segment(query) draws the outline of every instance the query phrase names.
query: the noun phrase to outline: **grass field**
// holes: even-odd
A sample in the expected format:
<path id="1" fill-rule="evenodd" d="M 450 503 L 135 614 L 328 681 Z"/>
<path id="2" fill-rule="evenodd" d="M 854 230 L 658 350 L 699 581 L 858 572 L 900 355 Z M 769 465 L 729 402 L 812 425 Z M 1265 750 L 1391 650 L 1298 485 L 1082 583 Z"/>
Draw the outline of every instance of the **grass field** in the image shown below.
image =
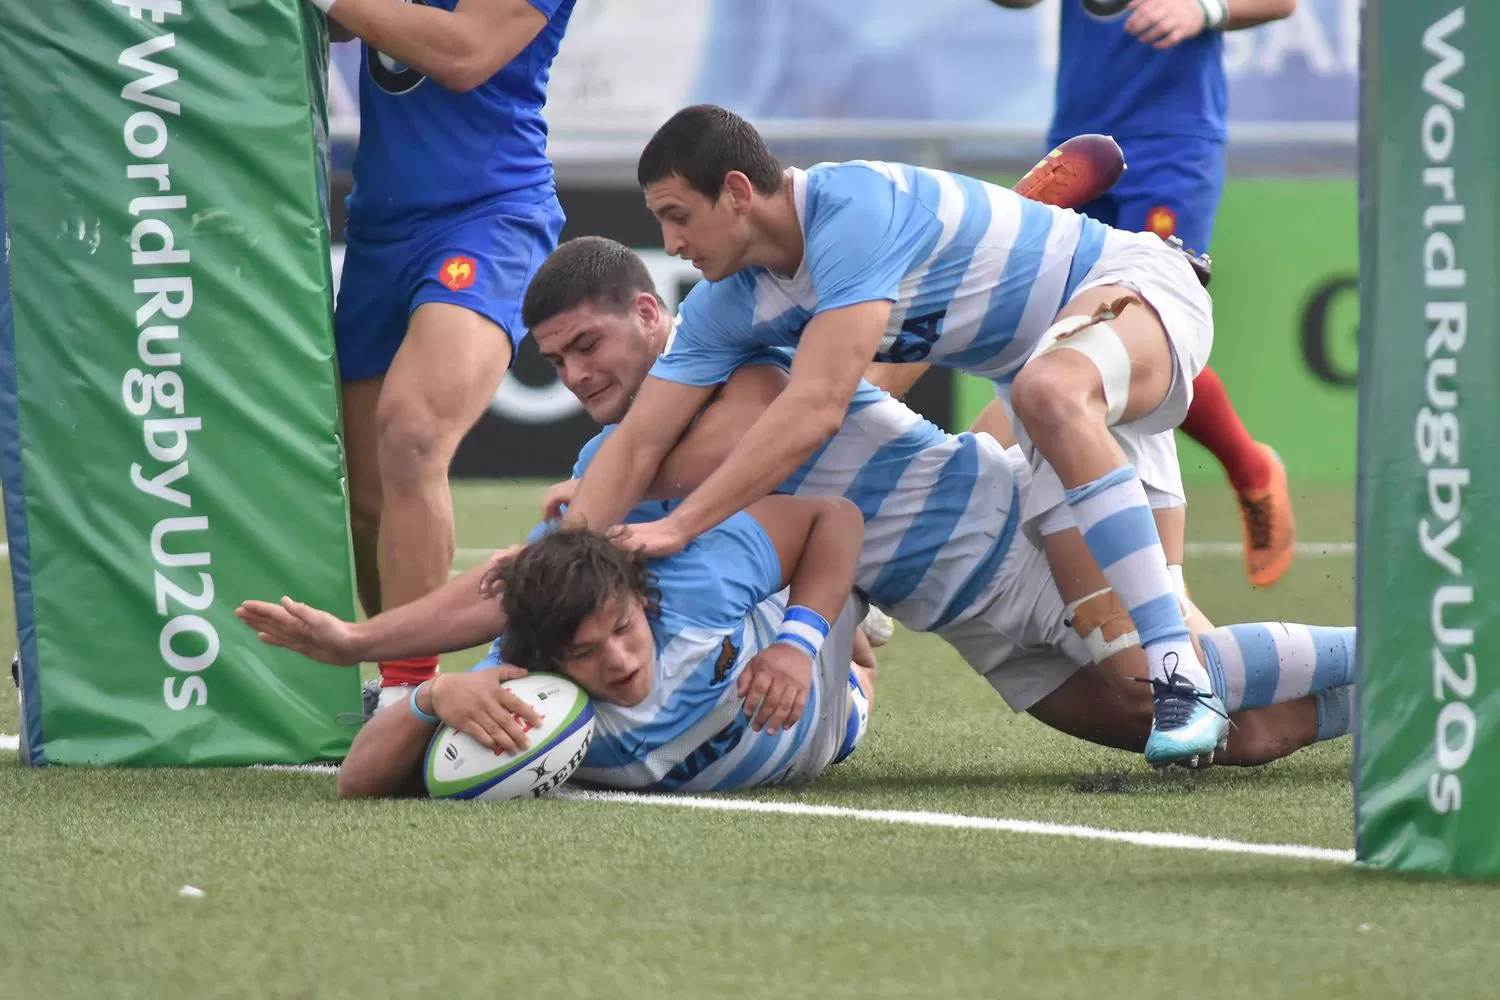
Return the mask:
<path id="1" fill-rule="evenodd" d="M 1228 998 L 1488 997 L 1500 894 L 1484 888 L 1391 877 L 1328 861 L 1156 848 L 1066 836 L 897 824 L 863 819 L 573 800 L 508 804 L 338 803 L 328 774 L 221 771 L 126 772 L 24 769 L 3 755 L 0 794 L 8 817 L 0 841 L 0 997 L 113 997 L 991 997 Z M 939 641 L 901 631 L 882 654 L 881 692 L 868 741 L 852 759 L 812 786 L 748 796 L 759 801 L 957 814 L 1344 849 L 1353 846 L 1348 739 L 1262 769 L 1157 777 L 1136 757 L 1079 744 L 1013 714 Z M 1353 562 L 1346 553 L 1303 557 L 1275 591 L 1251 593 L 1235 556 L 1213 551 L 1189 560 L 1188 580 L 1198 602 L 1214 620 L 1353 621 Z M 460 546 L 483 547 L 512 539 L 534 520 L 537 487 L 470 483 L 458 488 Z M 1299 491 L 1301 537 L 1313 541 L 1349 541 L 1354 517 L 1347 489 Z M 1238 538 L 1228 491 L 1206 486 L 1193 493 L 1192 538 L 1220 542 Z M 0 732 L 16 733 L 14 700 L 0 698 Z M 203 898 L 179 898 L 181 885 L 201 887 Z"/>

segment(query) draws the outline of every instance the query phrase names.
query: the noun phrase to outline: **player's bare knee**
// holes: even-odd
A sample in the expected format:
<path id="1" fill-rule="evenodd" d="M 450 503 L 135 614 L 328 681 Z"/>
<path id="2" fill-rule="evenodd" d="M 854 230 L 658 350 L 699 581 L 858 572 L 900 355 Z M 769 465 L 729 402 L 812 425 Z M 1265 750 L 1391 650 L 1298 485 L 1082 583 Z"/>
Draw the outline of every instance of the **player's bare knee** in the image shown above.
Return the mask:
<path id="1" fill-rule="evenodd" d="M 1011 402 L 1018 418 L 1034 442 L 1047 441 L 1066 428 L 1075 427 L 1081 422 L 1098 417 L 1102 407 L 1094 398 L 1097 394 L 1089 378 L 1092 369 L 1082 370 L 1070 357 L 1038 358 L 1021 369 L 1012 387 Z"/>
<path id="2" fill-rule="evenodd" d="M 434 475 L 445 475 L 452 457 L 451 434 L 439 417 L 423 404 L 398 400 L 382 401 L 376 419 L 381 483 L 387 488 L 425 481 Z"/>

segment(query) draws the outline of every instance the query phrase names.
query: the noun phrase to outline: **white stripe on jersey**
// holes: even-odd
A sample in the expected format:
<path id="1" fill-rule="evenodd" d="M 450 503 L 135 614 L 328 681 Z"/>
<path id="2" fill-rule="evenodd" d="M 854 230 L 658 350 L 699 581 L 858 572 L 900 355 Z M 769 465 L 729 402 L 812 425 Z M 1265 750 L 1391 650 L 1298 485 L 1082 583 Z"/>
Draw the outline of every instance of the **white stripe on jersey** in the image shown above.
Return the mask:
<path id="1" fill-rule="evenodd" d="M 854 502 L 865 516 L 865 536 L 856 573 L 856 586 L 908 627 L 921 632 L 962 619 L 985 605 L 981 599 L 1009 549 L 1020 514 L 1015 472 L 1004 449 L 987 435 L 948 435 L 880 391 L 865 385 L 840 430 L 782 489 L 800 495 L 842 495 Z M 878 401 L 857 405 L 873 395 Z"/>
<path id="2" fill-rule="evenodd" d="M 984 185 L 990 212 L 989 223 L 951 297 L 943 323 L 944 353 L 954 353 L 966 349 L 973 343 L 990 308 L 993 291 L 1000 285 L 1009 259 L 1011 249 L 1019 233 L 1021 218 L 1004 191 L 992 185 Z"/>

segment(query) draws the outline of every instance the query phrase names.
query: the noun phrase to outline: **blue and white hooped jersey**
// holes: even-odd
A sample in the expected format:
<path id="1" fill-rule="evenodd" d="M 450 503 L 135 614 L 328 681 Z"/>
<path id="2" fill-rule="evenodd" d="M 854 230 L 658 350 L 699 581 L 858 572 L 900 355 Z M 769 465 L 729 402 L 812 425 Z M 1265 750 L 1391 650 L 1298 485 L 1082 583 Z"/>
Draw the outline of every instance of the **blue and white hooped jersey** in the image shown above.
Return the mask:
<path id="1" fill-rule="evenodd" d="M 683 301 L 678 334 L 650 373 L 666 380 L 701 386 L 721 382 L 758 347 L 795 348 L 807 322 L 821 312 L 870 301 L 893 302 L 891 316 L 874 361 L 924 362 L 998 379 L 1018 369 L 1102 254 L 1109 227 L 1082 215 L 1029 200 L 1008 189 L 957 174 L 893 163 L 855 161 L 791 171 L 794 199 L 805 237 L 802 265 L 790 279 L 753 266 L 718 282 L 700 282 Z"/>
<path id="2" fill-rule="evenodd" d="M 595 700 L 595 734 L 574 780 L 591 785 L 632 790 L 701 791 L 732 790 L 811 779 L 833 762 L 845 740 L 848 722 L 850 660 L 857 617 L 831 632 L 814 664 L 813 681 L 802 718 L 796 726 L 773 735 L 750 728 L 737 687 L 740 674 L 757 653 L 775 641 L 785 609 L 786 591 L 780 589 L 781 567 L 770 538 L 751 515 L 741 512 L 698 538 L 678 554 L 650 563 L 660 597 L 660 615 L 651 623 L 656 656 L 651 692 L 636 706 L 621 706 Z M 652 520 L 662 516 L 661 504 L 641 504 L 626 521 Z"/>
<path id="3" fill-rule="evenodd" d="M 861 382 L 841 427 L 777 492 L 808 496 L 842 495 L 858 506 L 865 519 L 865 535 L 856 572 L 856 586 L 873 602 L 914 631 L 935 631 L 984 607 L 993 594 L 992 585 L 1015 540 L 1021 506 L 1017 475 L 1006 450 L 988 435 L 948 434 L 875 386 Z M 585 445 L 573 472 L 576 479 L 614 428 L 610 426 Z M 759 350 L 750 362 L 789 367 L 790 352 Z M 664 516 L 667 507 L 657 504 L 652 518 Z"/>
<path id="4" fill-rule="evenodd" d="M 1021 503 L 1016 473 L 1004 448 L 988 435 L 948 434 L 884 392 L 864 382 L 852 401 L 841 429 L 780 488 L 781 492 L 813 496 L 842 495 L 859 507 L 865 518 L 865 533 L 855 584 L 875 603 L 913 631 L 936 631 L 983 607 L 1000 568 L 1012 547 L 1020 520 Z"/>

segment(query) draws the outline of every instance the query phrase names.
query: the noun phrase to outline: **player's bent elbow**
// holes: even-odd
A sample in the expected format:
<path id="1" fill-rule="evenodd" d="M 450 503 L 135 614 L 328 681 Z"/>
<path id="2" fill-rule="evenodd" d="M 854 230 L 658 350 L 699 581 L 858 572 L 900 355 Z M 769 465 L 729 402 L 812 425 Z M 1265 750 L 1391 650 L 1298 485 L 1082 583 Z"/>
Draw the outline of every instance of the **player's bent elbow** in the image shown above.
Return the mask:
<path id="1" fill-rule="evenodd" d="M 486 82 L 493 74 L 476 57 L 466 56 L 452 61 L 440 71 L 435 71 L 429 75 L 444 88 L 455 93 L 464 93 L 474 90 Z"/>

